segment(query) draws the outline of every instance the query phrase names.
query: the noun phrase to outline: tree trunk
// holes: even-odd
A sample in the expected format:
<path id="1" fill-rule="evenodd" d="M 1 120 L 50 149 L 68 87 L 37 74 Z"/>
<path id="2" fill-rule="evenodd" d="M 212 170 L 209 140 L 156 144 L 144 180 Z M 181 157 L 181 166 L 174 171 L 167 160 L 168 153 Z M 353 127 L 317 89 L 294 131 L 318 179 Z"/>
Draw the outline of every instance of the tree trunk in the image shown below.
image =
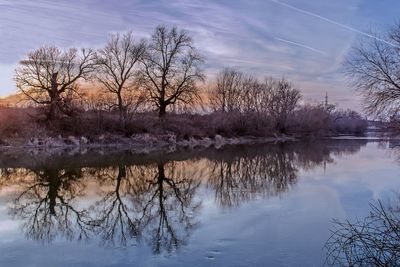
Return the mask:
<path id="1" fill-rule="evenodd" d="M 118 100 L 119 118 L 121 127 L 125 128 L 126 118 L 126 114 L 125 107 L 123 105 L 123 100 L 121 94 L 117 94 Z"/>
<path id="2" fill-rule="evenodd" d="M 159 117 L 160 119 L 164 119 L 166 115 L 166 109 L 167 105 L 164 103 L 160 103 L 159 108 Z"/>
<path id="3" fill-rule="evenodd" d="M 58 171 L 54 170 L 50 170 L 47 174 L 48 174 L 48 191 L 47 195 L 49 200 L 49 209 L 50 215 L 56 215 L 56 209 L 58 193 L 59 189 L 61 185 L 61 179 L 60 179 Z"/>
<path id="4" fill-rule="evenodd" d="M 286 123 L 284 121 L 280 120 L 279 119 L 276 125 L 276 127 L 280 134 L 287 134 L 286 127 Z"/>
<path id="5" fill-rule="evenodd" d="M 56 99 L 52 99 L 50 103 L 48 114 L 47 116 L 49 121 L 53 121 L 57 116 L 57 103 Z"/>
<path id="6" fill-rule="evenodd" d="M 50 121 L 54 120 L 57 116 L 58 104 L 59 97 L 58 92 L 58 85 L 57 80 L 58 72 L 54 73 L 53 72 L 51 79 L 51 90 L 49 94 L 50 98 L 50 104 L 48 114 L 48 120 Z"/>

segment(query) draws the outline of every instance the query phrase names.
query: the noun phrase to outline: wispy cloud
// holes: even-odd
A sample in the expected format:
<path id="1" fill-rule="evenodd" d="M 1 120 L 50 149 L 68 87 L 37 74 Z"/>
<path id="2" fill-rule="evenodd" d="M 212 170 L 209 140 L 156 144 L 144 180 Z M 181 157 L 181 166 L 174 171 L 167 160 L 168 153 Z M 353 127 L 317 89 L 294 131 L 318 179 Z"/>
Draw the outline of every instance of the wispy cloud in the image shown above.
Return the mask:
<path id="1" fill-rule="evenodd" d="M 346 29 L 359 34 L 376 40 L 387 44 L 396 47 L 398 46 L 394 44 L 383 39 L 373 35 L 366 32 L 364 32 L 352 27 L 341 23 L 322 16 L 312 12 L 302 9 L 286 3 L 278 1 L 279 0 L 270 0 L 270 1 L 282 6 L 289 8 L 296 11 L 319 19 L 338 26 L 342 28 Z"/>
<path id="2" fill-rule="evenodd" d="M 337 70 L 357 34 L 373 38 L 360 30 L 377 21 L 389 24 L 397 18 L 400 2 L 396 0 L 377 1 L 347 0 L 324 1 L 318 0 L 233 0 L 118 0 L 60 0 L 56 1 L 46 0 L 0 0 L 0 35 L 3 39 L 0 43 L 0 96 L 15 92 L 15 84 L 12 79 L 13 67 L 29 51 L 43 44 L 52 44 L 62 47 L 77 46 L 87 46 L 96 48 L 103 45 L 107 38 L 107 33 L 132 30 L 138 39 L 149 36 L 157 24 L 174 25 L 188 30 L 193 37 L 196 45 L 206 58 L 205 69 L 210 78 L 223 67 L 231 66 L 260 77 L 266 76 L 285 77 L 292 80 L 307 97 L 323 98 L 327 90 L 334 99 L 335 91 L 341 98 L 345 97 L 354 102 L 358 101 L 353 92 L 347 88 L 343 77 L 338 74 Z M 316 24 L 316 19 L 326 22 Z"/>

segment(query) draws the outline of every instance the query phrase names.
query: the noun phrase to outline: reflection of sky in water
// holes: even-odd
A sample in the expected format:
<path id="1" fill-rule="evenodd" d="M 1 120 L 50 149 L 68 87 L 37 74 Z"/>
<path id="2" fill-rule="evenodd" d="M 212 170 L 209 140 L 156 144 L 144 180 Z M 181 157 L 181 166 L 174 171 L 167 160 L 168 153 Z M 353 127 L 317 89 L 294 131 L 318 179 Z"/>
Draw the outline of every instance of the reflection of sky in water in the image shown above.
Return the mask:
<path id="1" fill-rule="evenodd" d="M 252 199 L 230 207 L 221 207 L 215 200 L 215 192 L 206 182 L 208 173 L 204 172 L 203 183 L 196 193 L 194 201 L 201 200 L 202 204 L 197 219 L 201 224 L 191 232 L 186 244 L 170 254 L 154 255 L 148 246 L 131 242 L 129 247 L 113 246 L 99 247 L 98 237 L 86 242 L 67 242 L 60 237 L 51 244 L 26 240 L 17 220 L 12 221 L 8 213 L 8 194 L 0 194 L 0 266 L 25 266 L 29 263 L 33 266 L 247 266 L 258 266 L 266 264 L 270 266 L 321 266 L 325 256 L 322 248 L 329 235 L 331 218 L 362 217 L 368 213 L 368 203 L 373 199 L 384 198 L 400 188 L 398 177 L 399 167 L 393 158 L 388 157 L 388 150 L 379 149 L 377 143 L 369 143 L 358 152 L 336 156 L 331 153 L 334 162 L 305 169 L 299 168 L 297 182 L 290 186 L 289 190 L 268 198 L 258 191 Z M 85 197 L 83 206 L 89 206 L 91 199 L 95 198 L 95 184 L 91 183 L 90 197 Z"/>

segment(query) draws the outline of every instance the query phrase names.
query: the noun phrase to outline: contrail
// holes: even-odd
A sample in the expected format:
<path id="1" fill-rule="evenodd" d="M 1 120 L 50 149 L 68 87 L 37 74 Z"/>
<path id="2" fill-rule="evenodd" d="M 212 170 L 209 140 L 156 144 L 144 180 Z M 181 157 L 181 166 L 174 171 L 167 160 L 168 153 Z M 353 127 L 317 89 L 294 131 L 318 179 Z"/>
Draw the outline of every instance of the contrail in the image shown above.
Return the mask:
<path id="1" fill-rule="evenodd" d="M 306 45 L 296 42 L 280 38 L 276 38 L 278 37 L 274 38 L 279 41 L 287 43 L 301 47 L 312 51 L 323 55 L 326 55 L 326 53 L 322 51 Z"/>
<path id="2" fill-rule="evenodd" d="M 387 44 L 395 47 L 399 47 L 398 46 L 392 43 L 368 33 L 361 31 L 357 29 L 341 23 L 332 20 L 314 13 L 308 11 L 303 9 L 298 8 L 289 4 L 281 2 L 277 0 L 270 0 L 270 1 L 282 6 L 284 6 L 291 9 L 304 14 L 320 19 L 327 22 L 338 26 L 343 28 L 357 33 L 362 35 L 376 40 Z"/>

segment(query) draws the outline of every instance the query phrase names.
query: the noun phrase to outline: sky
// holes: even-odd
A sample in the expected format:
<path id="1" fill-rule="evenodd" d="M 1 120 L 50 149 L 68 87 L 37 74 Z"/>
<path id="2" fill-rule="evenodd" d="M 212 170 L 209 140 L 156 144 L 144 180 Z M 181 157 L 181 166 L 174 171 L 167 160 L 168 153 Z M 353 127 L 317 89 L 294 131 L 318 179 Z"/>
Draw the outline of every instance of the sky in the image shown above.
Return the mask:
<path id="1" fill-rule="evenodd" d="M 196 46 L 205 57 L 206 61 L 204 68 L 210 81 L 221 68 L 232 67 L 261 78 L 268 76 L 288 78 L 303 93 L 305 101 L 323 101 L 327 91 L 330 103 L 337 103 L 340 107 L 361 110 L 361 99 L 350 85 L 342 71 L 342 63 L 351 48 L 358 39 L 366 35 L 370 28 L 384 30 L 397 22 L 400 8 L 400 1 L 395 0 L 219 0 L 51 0 L 0 0 L 0 96 L 4 96 L 17 92 L 13 80 L 14 70 L 20 60 L 29 52 L 45 44 L 68 48 L 72 46 L 100 48 L 104 45 L 110 33 L 132 30 L 137 39 L 148 37 L 157 25 L 176 26 L 187 30 L 193 37 Z"/>

